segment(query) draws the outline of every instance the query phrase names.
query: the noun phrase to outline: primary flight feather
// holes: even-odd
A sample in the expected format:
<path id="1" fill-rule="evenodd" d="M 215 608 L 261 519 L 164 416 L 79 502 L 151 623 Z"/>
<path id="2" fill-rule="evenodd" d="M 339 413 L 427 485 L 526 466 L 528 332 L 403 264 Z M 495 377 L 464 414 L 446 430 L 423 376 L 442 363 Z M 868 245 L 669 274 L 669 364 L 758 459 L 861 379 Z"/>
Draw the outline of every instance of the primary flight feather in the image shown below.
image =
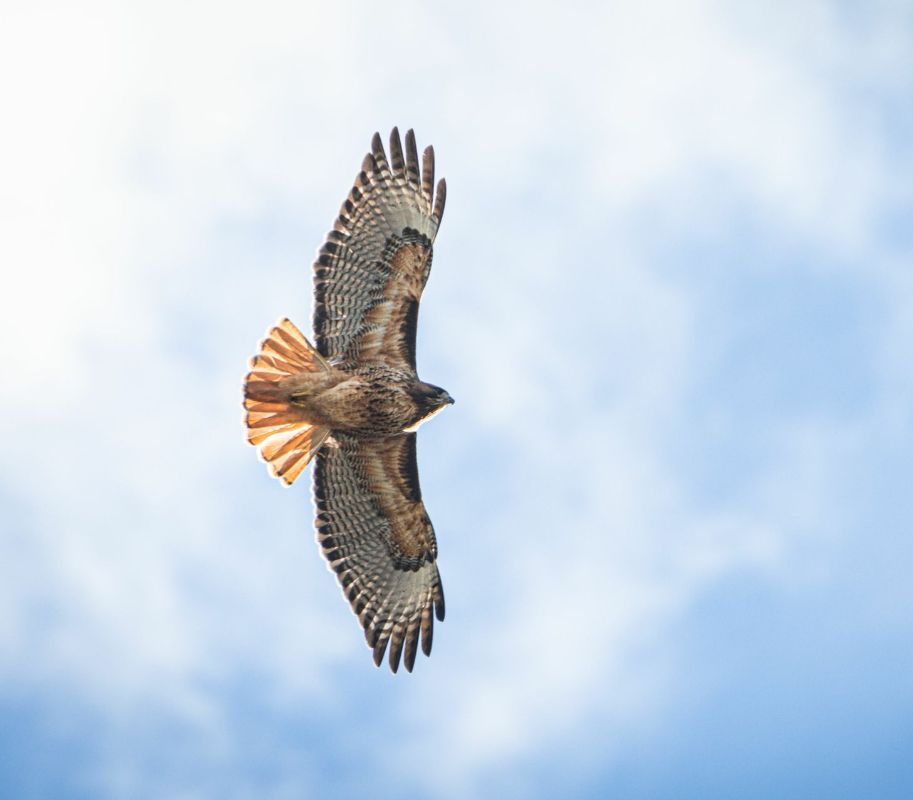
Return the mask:
<path id="1" fill-rule="evenodd" d="M 443 178 L 434 186 L 434 151 L 426 147 L 420 165 L 413 131 L 406 132 L 404 150 L 397 128 L 391 132 L 389 161 L 378 133 L 314 265 L 315 305 L 313 321 L 315 348 L 287 318 L 269 332 L 243 384 L 248 441 L 258 447 L 272 474 L 290 486 L 315 456 L 314 491 L 318 542 L 361 624 L 378 666 L 389 646 L 388 662 L 395 673 L 401 661 L 411 672 L 420 642 L 424 654 L 430 655 L 434 618 L 444 619 L 444 598 L 437 566 L 437 545 L 433 527 L 421 499 L 416 458 L 416 428 L 453 401 L 445 390 L 419 380 L 414 359 L 419 301 L 430 271 L 433 245 L 445 205 L 446 185 Z"/>

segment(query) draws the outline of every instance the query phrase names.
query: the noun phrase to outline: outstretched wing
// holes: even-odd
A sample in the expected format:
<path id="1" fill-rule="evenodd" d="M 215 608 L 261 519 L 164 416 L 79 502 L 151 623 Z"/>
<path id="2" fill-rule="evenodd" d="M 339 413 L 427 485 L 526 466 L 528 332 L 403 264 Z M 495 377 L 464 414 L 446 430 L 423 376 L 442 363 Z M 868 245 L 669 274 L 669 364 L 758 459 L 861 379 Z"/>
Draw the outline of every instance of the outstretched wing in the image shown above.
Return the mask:
<path id="1" fill-rule="evenodd" d="M 389 665 L 396 673 L 402 655 L 406 670 L 412 671 L 420 635 L 423 652 L 430 656 L 433 630 L 433 615 L 444 619 L 444 597 L 436 563 L 437 547 L 433 527 L 422 502 L 417 473 L 416 434 L 405 434 L 381 440 L 368 440 L 337 433 L 318 453 L 314 478 L 318 541 L 363 628 L 378 666 L 389 643 Z"/>
<path id="2" fill-rule="evenodd" d="M 430 145 L 424 152 L 420 169 L 413 130 L 406 132 L 404 154 L 398 130 L 394 128 L 390 137 L 391 162 L 387 160 L 379 135 L 374 133 L 371 151 L 365 158 L 354 185 L 315 262 L 315 295 L 314 328 L 316 347 L 323 356 L 351 364 L 378 361 L 415 372 L 415 342 L 419 301 L 431 267 L 432 246 L 444 211 L 446 184 L 442 178 L 434 192 L 434 152 Z"/>

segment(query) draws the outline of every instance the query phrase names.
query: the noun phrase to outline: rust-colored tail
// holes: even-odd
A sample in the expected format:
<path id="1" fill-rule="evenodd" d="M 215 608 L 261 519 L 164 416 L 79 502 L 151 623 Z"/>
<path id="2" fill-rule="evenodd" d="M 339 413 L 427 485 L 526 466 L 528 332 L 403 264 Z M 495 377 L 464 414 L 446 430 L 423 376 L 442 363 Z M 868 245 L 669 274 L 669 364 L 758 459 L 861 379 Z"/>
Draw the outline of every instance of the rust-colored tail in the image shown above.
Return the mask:
<path id="1" fill-rule="evenodd" d="M 244 384 L 244 401 L 248 442 L 258 447 L 272 474 L 281 480 L 284 485 L 290 486 L 304 470 L 329 433 L 329 429 L 314 425 L 302 417 L 301 411 L 289 402 L 289 392 L 281 385 L 285 379 L 303 372 L 317 372 L 330 370 L 328 364 L 290 320 L 284 318 L 270 332 L 262 343 L 259 354 L 251 360 L 251 372 L 246 376 Z"/>

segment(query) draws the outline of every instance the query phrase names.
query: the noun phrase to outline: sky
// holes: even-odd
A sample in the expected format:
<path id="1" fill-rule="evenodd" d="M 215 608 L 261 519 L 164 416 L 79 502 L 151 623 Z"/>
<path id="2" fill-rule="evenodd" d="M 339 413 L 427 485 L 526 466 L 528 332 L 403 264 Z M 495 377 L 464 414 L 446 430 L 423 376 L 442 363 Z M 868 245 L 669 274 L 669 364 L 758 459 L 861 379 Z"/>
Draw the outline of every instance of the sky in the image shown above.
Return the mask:
<path id="1" fill-rule="evenodd" d="M 913 6 L 906 2 L 570 2 L 554 7 L 469 2 L 458 5 L 406 3 L 5 3 L 0 26 L 0 341 L 5 368 L 0 398 L 0 796 L 22 798 L 637 798 L 905 798 L 913 796 L 913 358 Z M 259 338 L 283 315 L 310 331 L 312 261 L 376 131 L 397 126 L 434 145 L 449 198 L 422 307 L 417 350 L 421 378 L 447 388 L 457 402 L 419 433 L 423 496 L 437 532 L 448 614 L 412 675 L 375 669 L 357 624 L 315 547 L 308 477 L 283 491 L 243 439 L 240 385 Z"/>

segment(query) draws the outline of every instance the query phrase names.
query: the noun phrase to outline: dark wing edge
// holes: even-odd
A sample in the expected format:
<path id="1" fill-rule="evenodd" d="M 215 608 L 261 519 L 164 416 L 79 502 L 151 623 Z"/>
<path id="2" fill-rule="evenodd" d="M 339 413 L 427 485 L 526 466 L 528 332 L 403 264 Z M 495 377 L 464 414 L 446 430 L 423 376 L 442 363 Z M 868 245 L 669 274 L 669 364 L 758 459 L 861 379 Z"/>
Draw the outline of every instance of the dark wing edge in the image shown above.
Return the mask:
<path id="1" fill-rule="evenodd" d="M 378 133 L 373 136 L 371 148 L 314 265 L 315 301 L 313 320 L 316 347 L 326 358 L 354 362 L 377 359 L 414 369 L 416 308 L 430 271 L 433 244 L 442 218 L 446 197 L 446 183 L 442 178 L 434 191 L 435 158 L 432 146 L 425 148 L 420 164 L 413 130 L 406 132 L 404 152 L 397 127 L 390 134 L 390 157 L 389 161 Z"/>
<path id="2" fill-rule="evenodd" d="M 367 440 L 336 433 L 318 453 L 314 475 L 314 495 L 317 514 L 317 541 L 361 625 L 376 665 L 380 665 L 389 643 L 388 665 L 395 674 L 401 659 L 407 671 L 412 672 L 419 643 L 426 656 L 431 654 L 434 616 L 441 622 L 445 616 L 444 595 L 436 562 L 437 546 L 433 528 L 422 503 L 416 466 L 415 433 L 379 440 Z"/>

